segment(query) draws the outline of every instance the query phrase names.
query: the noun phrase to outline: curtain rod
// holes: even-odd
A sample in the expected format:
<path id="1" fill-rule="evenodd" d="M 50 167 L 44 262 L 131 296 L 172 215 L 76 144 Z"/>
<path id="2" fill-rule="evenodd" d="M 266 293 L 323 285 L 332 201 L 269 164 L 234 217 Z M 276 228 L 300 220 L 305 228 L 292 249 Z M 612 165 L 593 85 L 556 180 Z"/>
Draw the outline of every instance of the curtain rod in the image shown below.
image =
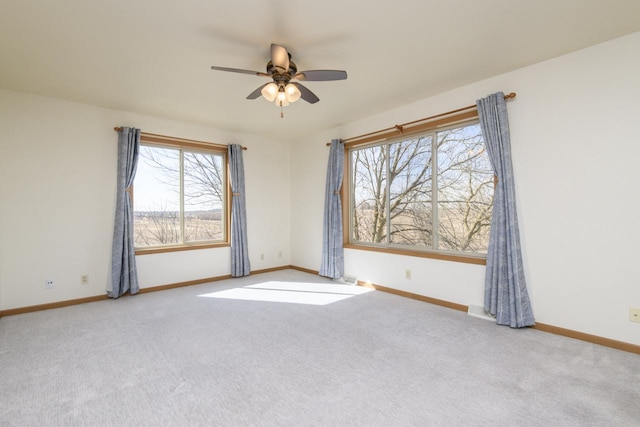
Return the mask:
<path id="1" fill-rule="evenodd" d="M 224 144 L 217 144 L 204 141 L 193 140 L 189 139 L 179 138 L 163 135 L 143 132 L 141 132 L 141 136 L 155 137 L 168 139 L 173 140 L 189 142 L 204 144 L 222 146 L 224 146 Z M 121 131 L 123 127 L 114 127 L 114 131 Z M 242 145 L 242 150 L 247 150 L 247 147 L 243 146 Z"/>
<path id="2" fill-rule="evenodd" d="M 391 131 L 398 131 L 403 134 L 404 127 L 412 125 L 442 117 L 472 109 L 478 107 L 475 105 L 472 105 L 465 107 L 439 114 L 409 122 L 372 132 L 349 138 L 340 141 L 340 143 L 345 143 L 378 134 Z M 509 100 L 516 97 L 516 93 L 511 92 L 503 96 L 505 100 Z M 326 146 L 330 146 L 332 143 L 326 143 Z"/>

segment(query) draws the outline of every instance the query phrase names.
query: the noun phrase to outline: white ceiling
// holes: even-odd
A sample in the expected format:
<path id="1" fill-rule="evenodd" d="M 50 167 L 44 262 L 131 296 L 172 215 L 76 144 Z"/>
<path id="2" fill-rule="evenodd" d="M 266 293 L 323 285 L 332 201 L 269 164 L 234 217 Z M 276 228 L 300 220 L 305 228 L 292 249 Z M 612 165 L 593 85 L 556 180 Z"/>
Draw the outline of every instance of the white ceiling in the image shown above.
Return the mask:
<path id="1" fill-rule="evenodd" d="M 281 0 L 0 0 L 0 87 L 236 131 L 256 133 L 288 140 L 348 122 L 451 89 L 640 30 L 640 0 L 401 0 L 377 2 L 366 0 L 285 1 Z M 304 83 L 321 98 L 314 106 L 301 100 L 285 109 L 285 118 L 281 120 L 279 108 L 263 99 L 245 100 L 246 95 L 268 80 L 257 76 L 211 71 L 210 65 L 265 71 L 271 42 L 287 47 L 299 69 L 345 69 L 350 77 L 345 81 Z"/>

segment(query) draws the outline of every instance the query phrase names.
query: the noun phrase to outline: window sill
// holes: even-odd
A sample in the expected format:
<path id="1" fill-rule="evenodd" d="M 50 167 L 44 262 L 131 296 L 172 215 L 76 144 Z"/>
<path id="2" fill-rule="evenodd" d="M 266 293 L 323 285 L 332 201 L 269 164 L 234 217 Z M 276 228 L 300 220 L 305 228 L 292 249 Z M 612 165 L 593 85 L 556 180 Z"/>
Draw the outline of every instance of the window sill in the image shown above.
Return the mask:
<path id="1" fill-rule="evenodd" d="M 220 242 L 222 243 L 199 244 L 188 245 L 172 246 L 155 247 L 139 249 L 135 249 L 135 256 L 162 253 L 184 251 L 193 250 L 215 248 L 226 247 L 230 247 L 230 242 Z"/>
<path id="2" fill-rule="evenodd" d="M 480 265 L 486 265 L 486 256 L 452 254 L 448 253 L 429 251 L 414 250 L 398 248 L 385 247 L 369 246 L 360 244 L 346 243 L 342 246 L 346 249 L 351 249 L 369 251 L 399 255 L 410 256 L 441 260 Z"/>

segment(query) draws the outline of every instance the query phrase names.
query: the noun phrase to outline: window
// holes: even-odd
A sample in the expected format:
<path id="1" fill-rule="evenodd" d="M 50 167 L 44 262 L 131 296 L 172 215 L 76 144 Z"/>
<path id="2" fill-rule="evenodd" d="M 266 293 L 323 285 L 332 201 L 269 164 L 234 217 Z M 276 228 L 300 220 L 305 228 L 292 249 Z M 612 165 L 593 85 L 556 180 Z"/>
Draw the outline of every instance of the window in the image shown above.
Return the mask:
<path id="1" fill-rule="evenodd" d="M 418 250 L 475 256 L 481 256 L 487 252 L 493 197 L 494 174 L 484 144 L 479 123 L 475 121 L 437 130 L 427 131 L 387 142 L 363 146 L 354 146 L 349 149 L 350 201 L 350 243 L 394 249 Z"/>
<path id="2" fill-rule="evenodd" d="M 188 146 L 158 143 L 156 137 L 147 142 L 143 137 L 141 141 L 138 163 L 133 189 L 134 221 L 134 242 L 136 249 L 154 248 L 155 249 L 168 248 L 172 250 L 224 244 L 228 243 L 227 176 L 226 150 L 218 147 L 210 148 L 204 144 Z"/>

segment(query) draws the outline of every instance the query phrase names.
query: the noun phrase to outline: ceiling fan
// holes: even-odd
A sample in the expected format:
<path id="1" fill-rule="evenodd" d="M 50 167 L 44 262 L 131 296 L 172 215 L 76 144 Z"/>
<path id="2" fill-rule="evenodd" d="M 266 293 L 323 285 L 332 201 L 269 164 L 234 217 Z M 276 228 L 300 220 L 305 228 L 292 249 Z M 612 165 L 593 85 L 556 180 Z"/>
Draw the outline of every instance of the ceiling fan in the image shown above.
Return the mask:
<path id="1" fill-rule="evenodd" d="M 211 66 L 211 70 L 216 70 L 261 76 L 271 78 L 272 82 L 264 84 L 248 95 L 246 99 L 256 99 L 261 95 L 270 102 L 275 101 L 276 105 L 281 106 L 281 117 L 283 117 L 282 108 L 301 98 L 312 104 L 318 102 L 319 98 L 310 90 L 298 81 L 330 81 L 347 79 L 347 71 L 337 70 L 318 70 L 298 71 L 296 65 L 291 59 L 291 54 L 282 46 L 275 44 L 271 44 L 271 59 L 266 66 L 266 73 L 257 71 L 215 66 Z"/>

